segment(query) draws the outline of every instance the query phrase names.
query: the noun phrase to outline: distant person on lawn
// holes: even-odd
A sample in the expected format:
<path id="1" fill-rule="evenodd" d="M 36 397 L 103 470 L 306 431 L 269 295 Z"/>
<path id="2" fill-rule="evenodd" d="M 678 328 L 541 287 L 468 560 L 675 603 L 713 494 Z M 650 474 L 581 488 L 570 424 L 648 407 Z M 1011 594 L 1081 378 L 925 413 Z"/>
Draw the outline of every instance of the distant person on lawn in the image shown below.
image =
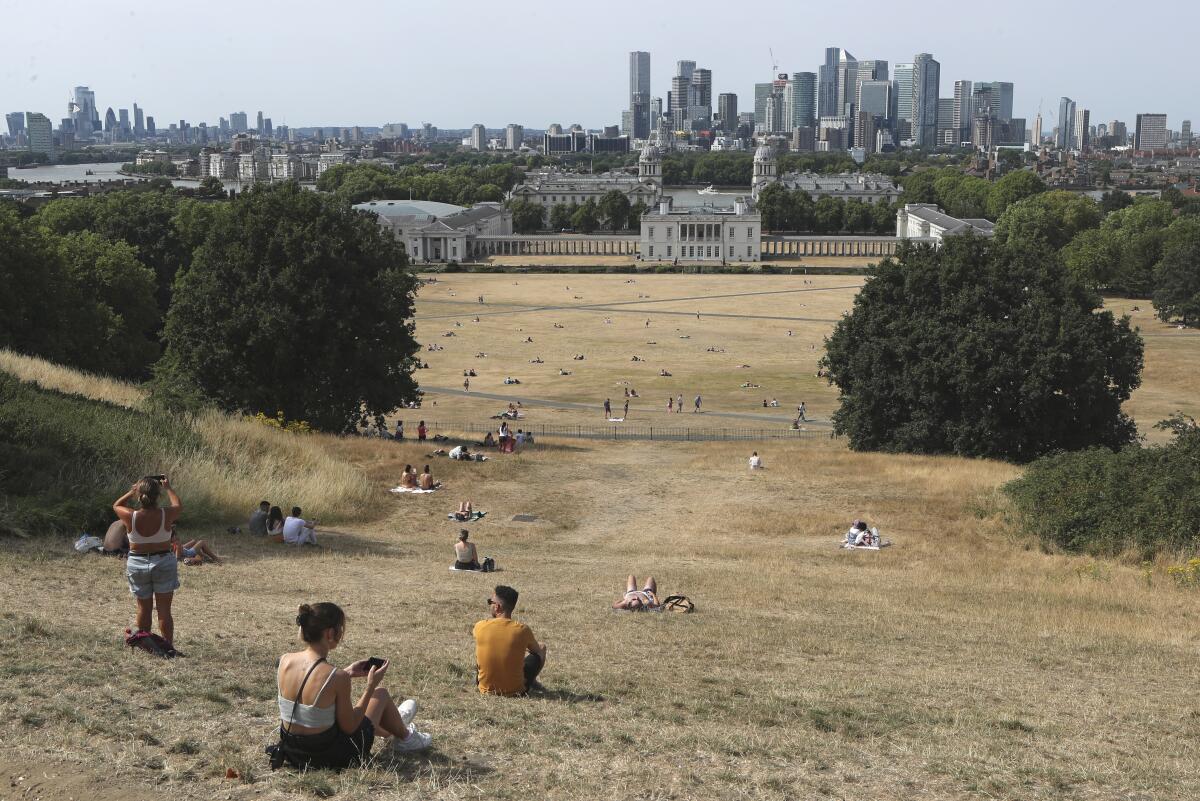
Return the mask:
<path id="1" fill-rule="evenodd" d="M 763 469 L 763 463 L 761 458 L 755 450 L 749 460 L 749 468 L 752 470 Z"/>
<path id="2" fill-rule="evenodd" d="M 161 636 L 173 646 L 174 629 L 172 611 L 173 594 L 180 586 L 173 528 L 182 511 L 181 501 L 165 476 L 160 479 L 144 477 L 113 503 L 113 510 L 125 525 L 130 549 L 126 563 L 126 578 L 137 605 L 136 622 L 137 631 L 151 632 L 152 617 L 156 608 Z M 171 505 L 159 509 L 158 502 L 162 490 L 166 491 Z M 135 497 L 140 508 L 135 509 L 128 505 Z"/>
<path id="3" fill-rule="evenodd" d="M 425 465 L 423 473 L 419 476 L 419 485 L 422 490 L 433 490 L 440 487 L 440 482 L 435 482 L 432 475 L 430 465 Z"/>
<path id="4" fill-rule="evenodd" d="M 316 545 L 315 529 L 316 521 L 305 520 L 301 517 L 302 511 L 299 507 L 293 507 L 290 516 L 284 521 L 283 532 L 284 542 L 288 544 L 301 545 Z"/>
<path id="5" fill-rule="evenodd" d="M 305 650 L 281 655 L 277 670 L 278 703 L 280 718 L 280 744 L 285 747 L 286 761 L 299 769 L 341 769 L 365 762 L 369 757 L 376 733 L 393 738 L 390 745 L 392 752 L 410 752 L 427 749 L 431 743 L 430 735 L 417 731 L 412 725 L 417 703 L 410 699 L 397 706 L 387 691 L 380 686 L 389 666 L 389 661 L 373 666 L 366 658 L 339 670 L 327 661 L 329 654 L 340 645 L 344 635 L 346 619 L 342 610 L 334 603 L 301 604 L 296 620 Z M 366 687 L 356 704 L 352 699 L 352 678 L 366 677 Z"/>
<path id="6" fill-rule="evenodd" d="M 269 516 L 270 506 L 269 501 L 263 500 L 255 511 L 251 514 L 248 524 L 248 530 L 250 534 L 256 535 L 264 537 L 267 535 L 267 521 Z"/>
<path id="7" fill-rule="evenodd" d="M 267 537 L 274 542 L 283 543 L 283 528 L 285 520 L 280 507 L 276 506 L 272 506 L 269 513 L 267 523 Z"/>
<path id="8" fill-rule="evenodd" d="M 476 645 L 477 683 L 481 693 L 511 696 L 522 695 L 530 691 L 543 689 L 536 679 L 545 664 L 547 653 L 547 646 L 539 644 L 530 628 L 511 619 L 518 600 L 518 591 L 511 587 L 500 585 L 495 587 L 488 601 L 492 619 L 480 621 L 474 626 L 473 633 Z"/>
<path id="9" fill-rule="evenodd" d="M 633 575 L 629 575 L 627 581 L 627 590 L 622 598 L 612 604 L 612 609 L 632 611 L 644 611 L 657 609 L 661 605 L 657 595 L 656 581 L 652 576 L 648 576 L 645 585 L 640 591 L 637 587 L 637 578 Z"/>
<path id="10" fill-rule="evenodd" d="M 478 560 L 475 544 L 468 542 L 469 534 L 468 529 L 461 529 L 454 547 L 456 559 L 454 567 L 459 570 L 480 570 L 481 566 Z"/>
<path id="11" fill-rule="evenodd" d="M 406 464 L 401 479 L 400 486 L 409 489 L 415 489 L 418 485 L 418 476 L 411 464 Z"/>

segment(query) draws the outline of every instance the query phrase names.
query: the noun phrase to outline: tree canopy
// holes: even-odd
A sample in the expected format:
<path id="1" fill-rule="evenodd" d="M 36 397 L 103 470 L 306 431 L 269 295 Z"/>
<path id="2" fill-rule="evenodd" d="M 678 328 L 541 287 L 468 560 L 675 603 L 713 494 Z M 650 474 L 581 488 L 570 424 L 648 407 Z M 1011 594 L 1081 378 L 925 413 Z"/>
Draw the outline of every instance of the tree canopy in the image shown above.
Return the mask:
<path id="1" fill-rule="evenodd" d="M 1059 449 L 1072 450 L 1097 445 L 1116 449 L 1132 440 L 1137 430 L 1120 406 L 1140 383 L 1142 343 L 1127 321 L 1098 310 L 1100 299 L 1074 280 L 1047 246 L 1011 248 L 973 236 L 950 237 L 939 251 L 923 245 L 903 245 L 897 257 L 884 260 L 856 298 L 852 312 L 836 325 L 822 362 L 839 391 L 839 407 L 832 417 L 837 431 L 847 434 L 854 449 L 996 457 L 1022 462 Z"/>
<path id="2" fill-rule="evenodd" d="M 179 275 L 164 332 L 165 352 L 156 374 L 155 396 L 172 405 L 209 401 L 224 410 L 284 415 L 330 431 L 349 431 L 367 417 L 376 420 L 417 395 L 411 373 L 417 348 L 411 323 L 415 278 L 407 269 L 403 248 L 369 216 L 358 213 L 338 199 L 290 183 L 245 191 L 216 218 L 188 269 Z"/>

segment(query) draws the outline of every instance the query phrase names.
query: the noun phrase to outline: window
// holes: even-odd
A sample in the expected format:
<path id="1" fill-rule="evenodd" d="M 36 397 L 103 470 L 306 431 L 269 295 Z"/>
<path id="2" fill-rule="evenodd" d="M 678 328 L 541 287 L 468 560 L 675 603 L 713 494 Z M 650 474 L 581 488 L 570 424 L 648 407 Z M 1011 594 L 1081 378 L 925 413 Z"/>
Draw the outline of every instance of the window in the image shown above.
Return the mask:
<path id="1" fill-rule="evenodd" d="M 654 258 L 654 246 L 650 244 L 649 249 L 649 256 L 650 258 Z"/>
<path id="2" fill-rule="evenodd" d="M 732 226 L 729 230 L 729 237 L 732 241 L 735 237 L 735 230 Z"/>
<path id="3" fill-rule="evenodd" d="M 747 249 L 747 257 L 752 259 L 753 255 L 753 246 L 748 246 Z"/>
<path id="4" fill-rule="evenodd" d="M 666 254 L 667 258 L 671 258 L 672 256 L 672 246 L 668 244 Z"/>
<path id="5" fill-rule="evenodd" d="M 653 239 L 655 230 L 653 226 L 648 227 L 648 235 L 650 239 Z"/>
<path id="6" fill-rule="evenodd" d="M 707 258 L 711 258 L 712 256 L 712 247 L 708 245 L 705 249 L 705 257 Z"/>
<path id="7" fill-rule="evenodd" d="M 752 239 L 753 237 L 753 228 L 748 226 L 746 230 L 746 235 L 748 239 Z"/>
<path id="8" fill-rule="evenodd" d="M 667 226 L 669 227 L 666 230 L 666 239 L 670 240 L 672 237 L 672 230 L 673 230 L 671 226 Z"/>
<path id="9" fill-rule="evenodd" d="M 729 257 L 732 258 L 734 257 L 734 247 L 730 245 L 729 250 Z"/>
<path id="10" fill-rule="evenodd" d="M 456 258 L 457 254 L 457 247 L 456 245 L 451 247 L 451 256 Z"/>

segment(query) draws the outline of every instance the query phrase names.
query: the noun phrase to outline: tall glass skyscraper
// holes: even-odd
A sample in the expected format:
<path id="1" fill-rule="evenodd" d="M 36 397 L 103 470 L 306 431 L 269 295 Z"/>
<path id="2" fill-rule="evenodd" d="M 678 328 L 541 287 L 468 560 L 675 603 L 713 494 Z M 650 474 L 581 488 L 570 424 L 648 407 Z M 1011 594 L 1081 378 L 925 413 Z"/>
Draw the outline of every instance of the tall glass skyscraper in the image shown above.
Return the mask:
<path id="1" fill-rule="evenodd" d="M 629 53 L 630 93 L 629 108 L 632 118 L 632 129 L 630 133 L 634 138 L 643 139 L 648 137 L 651 129 L 650 95 L 651 91 L 650 52 L 633 51 Z"/>
<path id="2" fill-rule="evenodd" d="M 816 108 L 817 74 L 810 72 L 798 72 L 792 74 L 789 89 L 789 106 L 791 113 L 790 128 L 798 127 L 811 128 L 816 125 Z"/>
<path id="3" fill-rule="evenodd" d="M 912 105 L 913 111 L 912 130 L 913 136 L 918 146 L 932 146 L 936 144 L 937 132 L 938 104 L 940 87 L 940 64 L 929 53 L 922 53 L 914 56 L 912 79 Z"/>

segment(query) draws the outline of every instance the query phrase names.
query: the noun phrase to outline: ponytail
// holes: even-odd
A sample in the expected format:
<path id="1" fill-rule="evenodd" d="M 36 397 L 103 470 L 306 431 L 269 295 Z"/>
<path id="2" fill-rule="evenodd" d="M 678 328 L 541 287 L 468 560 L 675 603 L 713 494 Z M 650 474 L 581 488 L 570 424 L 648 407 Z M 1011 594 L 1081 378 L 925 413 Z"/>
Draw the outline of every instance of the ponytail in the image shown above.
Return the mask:
<path id="1" fill-rule="evenodd" d="M 345 615 L 339 606 L 330 602 L 323 602 L 312 605 L 306 604 L 300 605 L 296 619 L 296 623 L 301 631 L 301 638 L 305 643 L 314 644 L 321 640 L 326 630 L 333 628 L 339 633 L 344 629 L 345 621 Z"/>

